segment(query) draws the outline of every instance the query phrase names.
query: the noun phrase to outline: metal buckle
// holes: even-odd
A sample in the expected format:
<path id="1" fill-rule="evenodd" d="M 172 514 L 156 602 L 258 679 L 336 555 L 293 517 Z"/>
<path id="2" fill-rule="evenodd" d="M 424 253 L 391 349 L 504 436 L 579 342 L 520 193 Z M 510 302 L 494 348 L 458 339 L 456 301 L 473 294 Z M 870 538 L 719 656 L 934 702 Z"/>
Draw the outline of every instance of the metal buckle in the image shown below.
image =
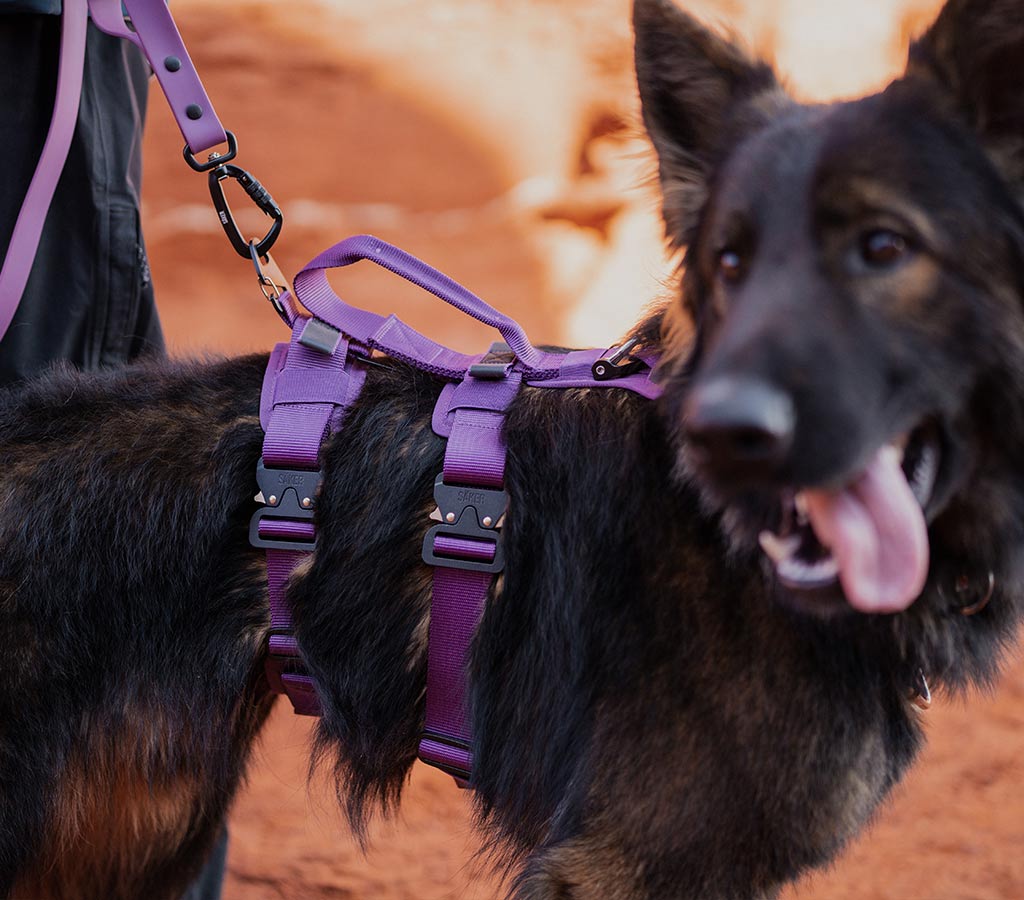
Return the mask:
<path id="1" fill-rule="evenodd" d="M 647 363 L 642 360 L 627 356 L 637 343 L 639 339 L 633 338 L 622 344 L 619 348 L 610 350 L 607 354 L 593 363 L 592 372 L 595 380 L 601 381 L 618 379 L 635 373 L 647 367 Z M 620 362 L 625 358 L 626 362 Z"/>
<path id="2" fill-rule="evenodd" d="M 259 533 L 259 523 L 265 519 L 280 519 L 300 521 L 311 521 L 314 516 L 316 500 L 322 479 L 322 472 L 317 470 L 306 470 L 266 468 L 261 458 L 257 466 L 257 480 L 265 506 L 255 512 L 250 521 L 249 538 L 252 547 L 268 549 L 313 551 L 316 547 L 316 540 L 308 541 L 261 537 Z"/>
<path id="3" fill-rule="evenodd" d="M 205 172 L 231 161 L 237 154 L 238 147 L 237 140 L 233 132 L 225 130 L 227 149 L 224 153 L 215 152 L 211 154 L 206 162 L 200 162 L 192 152 L 188 144 L 184 145 L 183 155 L 186 162 L 192 169 L 198 172 Z"/>
<path id="4" fill-rule="evenodd" d="M 504 557 L 500 531 L 501 519 L 507 507 L 508 495 L 504 490 L 445 484 L 442 472 L 435 481 L 434 496 L 443 522 L 429 529 L 423 540 L 422 560 L 429 565 L 496 574 L 504 569 Z M 438 555 L 435 549 L 435 539 L 438 535 L 465 538 L 494 544 L 494 558 L 490 561 L 472 560 L 449 556 Z"/>
<path id="5" fill-rule="evenodd" d="M 512 371 L 514 361 L 497 361 L 493 360 L 487 361 L 490 357 L 505 355 L 511 353 L 511 349 L 508 344 L 503 341 L 497 341 L 492 343 L 489 349 L 480 362 L 472 364 L 469 368 L 468 373 L 470 377 L 483 380 L 502 380 Z"/>
<path id="6" fill-rule="evenodd" d="M 260 289 L 262 293 L 285 323 L 291 327 L 291 322 L 286 309 L 280 299 L 284 293 L 290 290 L 287 280 L 274 260 L 269 253 L 261 257 L 255 239 L 248 242 L 250 256 L 255 268 Z"/>
<path id="7" fill-rule="evenodd" d="M 470 377 L 483 380 L 499 380 L 503 379 L 508 375 L 512 368 L 512 363 L 485 363 L 481 362 L 472 364 L 469 368 L 468 373 Z"/>

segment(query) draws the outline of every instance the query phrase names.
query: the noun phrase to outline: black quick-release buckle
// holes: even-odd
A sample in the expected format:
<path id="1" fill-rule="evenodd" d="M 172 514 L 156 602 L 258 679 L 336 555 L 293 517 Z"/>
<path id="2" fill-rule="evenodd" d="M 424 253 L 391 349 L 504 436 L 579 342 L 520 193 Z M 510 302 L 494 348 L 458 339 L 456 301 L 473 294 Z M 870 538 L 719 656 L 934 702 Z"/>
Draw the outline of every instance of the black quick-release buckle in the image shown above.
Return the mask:
<path id="1" fill-rule="evenodd" d="M 612 380 L 628 376 L 648 367 L 647 363 L 629 355 L 631 351 L 638 343 L 638 339 L 632 338 L 617 348 L 608 351 L 606 355 L 594 362 L 592 369 L 592 373 L 595 379 L 599 381 Z"/>
<path id="2" fill-rule="evenodd" d="M 301 522 L 313 520 L 317 497 L 322 479 L 322 471 L 272 468 L 265 467 L 261 458 L 257 466 L 257 480 L 265 505 L 254 513 L 250 521 L 249 536 L 250 544 L 254 547 L 266 549 L 313 551 L 316 546 L 316 540 L 296 540 L 284 538 L 262 537 L 259 532 L 259 524 L 266 519 L 281 519 Z"/>
<path id="3" fill-rule="evenodd" d="M 282 228 L 283 214 L 267 190 L 247 171 L 233 164 L 220 164 L 209 172 L 208 178 L 211 197 L 226 235 L 236 251 L 241 257 L 248 259 L 252 256 L 265 257 L 276 241 Z M 246 240 L 234 219 L 223 188 L 223 181 L 229 178 L 236 180 L 258 208 L 273 220 L 265 236 L 254 243 L 254 248 L 250 249 L 250 241 Z"/>
<path id="4" fill-rule="evenodd" d="M 496 574 L 504 569 L 504 556 L 500 531 L 501 521 L 507 507 L 508 495 L 504 490 L 445 484 L 442 472 L 435 481 L 434 496 L 442 522 L 429 529 L 423 541 L 422 560 L 429 565 Z M 434 539 L 439 536 L 464 538 L 494 545 L 494 557 L 489 561 L 437 554 Z"/>

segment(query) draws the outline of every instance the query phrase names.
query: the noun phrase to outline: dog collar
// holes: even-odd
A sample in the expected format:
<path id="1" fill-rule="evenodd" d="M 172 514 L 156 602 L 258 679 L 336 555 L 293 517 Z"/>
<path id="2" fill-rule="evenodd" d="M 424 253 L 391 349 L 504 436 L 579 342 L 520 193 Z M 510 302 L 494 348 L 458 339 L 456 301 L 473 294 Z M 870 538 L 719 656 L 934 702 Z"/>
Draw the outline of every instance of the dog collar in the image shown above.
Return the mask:
<path id="1" fill-rule="evenodd" d="M 472 737 L 466 702 L 468 648 L 496 576 L 504 567 L 501 527 L 508 500 L 504 487 L 506 447 L 502 430 L 505 413 L 523 385 L 555 389 L 617 387 L 654 399 L 661 391 L 650 379 L 654 360 L 631 356 L 635 341 L 610 350 L 547 352 L 533 346 L 520 326 L 451 279 L 412 256 L 376 238 L 359 235 L 334 245 L 307 265 L 294 279 L 294 297 L 284 293 L 275 305 L 292 330 L 291 340 L 273 349 L 264 380 L 259 413 L 266 437 L 257 471 L 261 507 L 250 521 L 250 543 L 266 551 L 271 622 L 266 669 L 270 689 L 287 695 L 297 714 L 318 715 L 323 711 L 316 683 L 307 670 L 296 636 L 287 588 L 296 567 L 316 549 L 316 503 L 322 479 L 320 452 L 326 438 L 343 427 L 346 414 L 359 397 L 373 352 L 380 352 L 446 380 L 431 419 L 434 432 L 447 439 L 443 470 L 434 481 L 435 523 L 424 535 L 422 557 L 434 569 L 429 628 L 425 726 L 419 748 L 419 758 L 468 784 L 472 770 Z M 483 355 L 465 355 L 433 342 L 393 316 L 384 317 L 346 304 L 327 283 L 326 270 L 370 260 L 499 331 L 504 341 Z M 300 313 L 296 300 L 312 315 Z"/>

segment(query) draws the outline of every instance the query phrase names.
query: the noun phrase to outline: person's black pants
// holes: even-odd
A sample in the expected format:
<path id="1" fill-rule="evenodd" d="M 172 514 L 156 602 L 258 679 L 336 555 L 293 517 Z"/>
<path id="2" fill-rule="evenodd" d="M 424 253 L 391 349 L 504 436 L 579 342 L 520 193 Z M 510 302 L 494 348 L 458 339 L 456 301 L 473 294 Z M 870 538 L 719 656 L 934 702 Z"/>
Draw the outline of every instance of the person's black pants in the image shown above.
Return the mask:
<path id="1" fill-rule="evenodd" d="M 67 360 L 86 370 L 125 362 L 143 353 L 164 351 L 140 225 L 141 139 L 150 70 L 141 53 L 129 42 L 103 34 L 90 23 L 79 117 L 69 156 L 48 214 L 32 272 L 14 320 L 0 344 L 0 385 L 27 377 L 57 360 Z M 0 16 L 0 251 L 5 254 L 19 210 L 43 146 L 49 125 L 57 77 L 60 25 L 58 16 L 15 14 Z"/>

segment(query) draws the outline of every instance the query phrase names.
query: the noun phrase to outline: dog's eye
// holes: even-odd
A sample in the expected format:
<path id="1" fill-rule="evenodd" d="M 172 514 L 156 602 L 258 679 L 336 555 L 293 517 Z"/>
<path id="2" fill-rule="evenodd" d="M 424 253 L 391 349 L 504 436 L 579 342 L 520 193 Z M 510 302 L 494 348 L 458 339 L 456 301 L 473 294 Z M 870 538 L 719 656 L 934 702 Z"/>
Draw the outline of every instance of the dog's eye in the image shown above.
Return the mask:
<path id="1" fill-rule="evenodd" d="M 873 267 L 889 267 L 901 261 L 910 251 L 910 244 L 907 238 L 896 232 L 885 229 L 877 229 L 867 233 L 861 238 L 860 253 L 864 262 Z"/>
<path id="2" fill-rule="evenodd" d="M 739 253 L 731 249 L 721 250 L 718 256 L 718 269 L 719 275 L 725 282 L 737 282 L 742 276 L 743 270 L 742 259 Z"/>

